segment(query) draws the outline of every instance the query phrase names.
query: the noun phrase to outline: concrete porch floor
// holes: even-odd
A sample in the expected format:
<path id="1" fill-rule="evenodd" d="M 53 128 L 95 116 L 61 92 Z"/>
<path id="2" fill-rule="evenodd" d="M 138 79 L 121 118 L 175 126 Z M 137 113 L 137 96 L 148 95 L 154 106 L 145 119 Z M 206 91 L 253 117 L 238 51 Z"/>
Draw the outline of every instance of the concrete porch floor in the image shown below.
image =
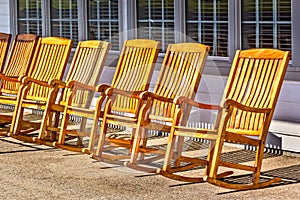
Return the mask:
<path id="1" fill-rule="evenodd" d="M 188 184 L 176 181 L 157 175 L 152 175 L 142 172 L 132 170 L 122 166 L 111 165 L 106 163 L 97 162 L 89 158 L 89 156 L 39 145 L 26 143 L 7 137 L 0 137 L 0 175 L 1 173 L 0 199 L 184 199 L 286 199 L 300 199 L 300 157 L 292 155 L 282 155 L 268 156 L 264 159 L 262 172 L 266 175 L 281 177 L 284 180 L 278 184 L 271 187 L 261 189 L 244 191 L 234 191 L 221 188 L 206 183 L 196 184 Z"/>

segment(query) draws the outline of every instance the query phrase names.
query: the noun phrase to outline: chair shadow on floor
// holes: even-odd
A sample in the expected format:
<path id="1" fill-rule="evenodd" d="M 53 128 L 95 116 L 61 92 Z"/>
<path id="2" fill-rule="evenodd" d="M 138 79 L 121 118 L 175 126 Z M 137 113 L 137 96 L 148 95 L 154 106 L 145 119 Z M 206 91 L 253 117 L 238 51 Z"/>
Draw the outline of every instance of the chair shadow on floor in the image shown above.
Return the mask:
<path id="1" fill-rule="evenodd" d="M 238 163 L 253 162 L 255 159 L 255 151 L 243 149 L 235 149 L 228 152 L 224 152 L 221 156 L 221 160 L 229 162 Z M 183 148 L 183 152 L 191 152 L 201 150 L 207 151 L 208 147 L 209 147 L 208 143 L 191 140 L 185 142 Z M 275 149 L 266 149 L 264 155 L 264 159 L 272 158 L 282 156 L 282 151 Z M 148 167 L 158 168 L 158 169 L 162 167 L 163 163 L 163 159 L 153 162 L 142 163 Z M 119 149 L 117 150 L 108 151 L 108 153 L 115 154 L 126 154 L 129 152 L 124 149 Z M 244 176 L 246 182 L 252 176 L 249 174 L 246 175 L 240 176 L 241 178 L 237 176 L 230 176 L 230 180 L 234 181 L 235 178 L 239 179 L 243 179 Z M 167 146 L 166 144 L 160 144 L 158 145 L 152 145 L 151 148 L 156 149 L 165 150 Z M 152 176 L 159 175 L 157 174 L 150 174 L 146 173 L 144 174 L 135 176 L 138 178 L 141 177 Z M 172 187 L 193 184 L 195 183 L 177 183 L 179 184 L 169 186 Z M 113 165 L 110 167 L 104 167 L 107 168 L 113 168 L 123 166 L 123 164 L 118 165 L 116 162 L 115 166 Z M 189 171 L 204 169 L 204 166 L 200 166 Z M 158 139 L 163 137 L 151 137 L 150 135 L 149 139 Z M 200 156 L 198 156 L 206 160 L 206 156 Z M 275 174 L 276 178 L 281 176 Z M 189 163 L 182 163 L 183 166 Z M 95 161 L 96 164 L 99 161 Z M 126 134 L 123 135 L 126 137 Z M 297 179 L 300 180 L 300 177 Z M 151 157 L 151 153 L 149 156 Z"/>
<path id="2" fill-rule="evenodd" d="M 236 149 L 231 151 L 225 152 L 223 152 L 221 156 L 221 160 L 229 162 L 238 163 L 250 162 L 255 160 L 255 151 L 244 149 Z M 207 149 L 210 146 L 206 143 L 190 140 L 189 141 L 185 141 L 185 143 L 183 147 L 183 151 L 186 152 L 192 151 L 203 150 Z M 282 155 L 282 151 L 276 150 L 266 149 L 264 155 L 264 159 L 281 156 Z M 145 163 L 154 167 L 161 167 L 162 165 L 163 160 L 159 160 L 158 162 L 152 163 Z M 152 146 L 152 148 L 159 149 L 166 149 L 167 145 L 165 144 L 161 144 L 163 145 L 156 145 Z M 202 158 L 202 159 L 206 159 L 206 156 L 200 156 L 202 155 L 198 156 Z M 202 166 L 197 167 L 199 168 L 195 168 L 196 170 L 198 169 L 205 168 Z M 184 165 L 185 163 L 181 164 Z M 190 169 L 193 170 L 195 169 Z"/>
<path id="3" fill-rule="evenodd" d="M 277 177 L 283 179 L 279 182 L 267 187 L 274 187 L 292 184 L 300 183 L 300 163 L 295 165 L 273 169 L 266 171 L 261 171 L 261 182 Z M 221 160 L 226 162 L 237 163 L 254 162 L 255 158 L 255 151 L 246 149 L 239 149 L 231 151 L 221 153 Z M 252 177 L 252 173 L 246 173 L 248 174 L 237 175 L 224 178 L 224 181 L 237 184 L 246 184 L 251 182 Z M 188 145 L 184 147 L 184 151 L 193 151 L 199 149 L 208 148 L 207 144 L 199 142 L 191 141 Z M 282 150 L 266 148 L 263 159 L 268 159 L 277 157 L 282 156 Z M 182 186 L 192 184 L 198 184 L 196 183 L 178 183 L 180 184 L 171 185 L 170 187 Z M 227 191 L 229 192 L 218 193 L 218 195 L 230 193 L 235 192 L 240 192 L 238 191 Z M 163 163 L 157 163 L 157 168 Z M 201 166 L 199 167 L 192 170 L 204 168 Z M 163 148 L 162 145 L 158 148 Z M 201 157 L 205 159 L 207 157 Z"/>
<path id="4" fill-rule="evenodd" d="M 263 171 L 261 173 L 261 180 L 259 181 L 266 181 L 272 179 L 276 177 L 282 179 L 280 182 L 276 183 L 264 188 L 268 188 L 282 186 L 300 183 L 300 164 L 290 166 L 272 169 L 273 170 Z M 223 180 L 230 183 L 239 184 L 247 184 L 251 181 L 252 177 L 252 173 L 247 174 L 232 176 L 223 179 Z M 239 158 L 241 158 L 242 162 L 246 160 L 248 161 L 252 156 L 252 152 L 246 152 L 251 154 L 250 155 L 249 157 L 242 157 L 235 158 L 227 156 L 230 154 L 224 155 L 221 156 L 229 158 L 230 160 L 234 160 L 236 161 L 241 159 Z M 178 184 L 170 185 L 170 187 L 175 187 L 193 184 L 200 184 L 198 183 L 180 183 Z M 222 192 L 217 194 L 217 195 L 221 195 L 238 192 L 242 191 L 243 190 L 237 191 L 239 190 L 229 190 L 231 191 Z M 243 151 L 237 152 L 239 151 L 234 152 L 234 154 L 239 154 L 240 156 L 242 152 L 245 154 Z M 280 155 L 268 155 L 267 153 L 266 157 L 278 156 Z M 257 188 L 260 189 L 264 189 L 262 188 Z M 251 189 L 254 190 L 258 190 L 256 189 Z"/>
<path id="5" fill-rule="evenodd" d="M 268 187 L 273 187 L 287 185 L 291 184 L 300 183 L 300 164 L 290 166 L 272 169 L 273 170 L 263 171 L 261 173 L 261 181 L 265 181 L 272 178 L 277 177 L 282 179 L 281 181 Z M 255 151 L 247 149 L 235 149 L 231 151 L 221 153 L 221 160 L 228 162 L 239 163 L 254 162 L 255 158 Z M 238 184 L 245 184 L 249 183 L 252 177 L 251 172 L 246 174 L 238 175 L 234 175 L 223 179 L 226 180 L 225 181 Z M 199 149 L 203 150 L 208 148 L 208 144 L 196 141 L 185 142 L 184 150 L 185 152 L 199 150 Z M 282 152 L 281 150 L 265 148 L 264 159 L 268 159 L 282 156 Z M 145 163 L 146 165 L 159 168 L 162 167 L 163 161 L 164 160 L 160 160 L 152 163 Z M 175 187 L 193 184 L 199 184 L 197 183 L 186 183 L 180 182 L 177 184 L 173 184 L 168 187 Z M 156 148 L 158 149 L 162 149 L 166 148 L 166 145 L 157 145 Z M 204 169 L 203 165 L 198 167 L 189 171 Z M 234 192 L 239 192 L 237 191 L 227 191 L 229 192 L 219 193 L 219 195 Z M 139 175 L 135 177 L 140 177 L 149 176 L 149 173 L 143 175 Z M 182 163 L 183 166 L 187 163 Z M 206 158 L 204 155 L 202 158 Z M 155 174 L 150 174 L 151 175 Z"/>
<path id="6" fill-rule="evenodd" d="M 49 147 L 45 148 L 46 147 L 41 147 L 41 145 L 31 144 L 20 141 L 12 141 L 7 139 L 10 137 L 4 136 L 2 137 L 0 137 L 0 142 L 10 143 L 11 144 L 16 145 L 15 150 L 3 151 L 1 151 L 5 149 L 0 150 L 0 155 L 5 154 L 9 154 L 25 152 L 45 151 L 55 151 L 60 150 L 53 147 Z M 28 149 L 18 149 L 18 147 L 26 148 Z"/>
<path id="7" fill-rule="evenodd" d="M 278 177 L 282 179 L 281 181 L 270 186 L 267 188 L 293 184 L 300 183 L 300 164 L 295 165 L 273 169 L 266 171 L 261 171 L 261 182 L 271 178 Z M 24 147 L 27 149 L 23 149 L 13 148 L 16 150 L 4 151 L 0 151 L 0 156 L 3 154 L 9 154 L 26 152 L 45 151 L 59 151 L 60 149 L 49 147 L 46 148 L 36 144 L 32 144 L 26 143 L 19 141 L 12 141 L 7 137 L 0 137 L 0 142 L 4 142 L 15 145 L 20 147 Z M 249 162 L 254 161 L 255 157 L 255 152 L 250 150 L 239 149 L 231 151 L 222 153 L 221 160 L 238 163 Z M 247 174 L 237 175 L 224 178 L 227 182 L 237 183 L 238 184 L 244 183 L 248 183 L 252 177 L 252 173 Z M 185 151 L 192 151 L 209 148 L 207 144 L 195 141 L 190 141 L 184 148 Z M 274 151 L 265 150 L 264 159 L 267 159 L 282 156 L 282 154 L 274 153 L 270 153 Z M 163 160 L 160 160 L 154 163 L 144 163 L 151 166 L 159 168 L 163 165 Z M 196 183 L 179 183 L 177 184 L 171 185 L 168 187 L 175 187 L 193 184 L 198 184 Z M 122 166 L 114 165 L 116 166 L 102 167 L 101 169 L 117 168 Z M 225 191 L 227 192 L 218 193 L 218 195 L 221 195 L 240 191 Z M 156 174 L 145 174 L 136 176 L 137 178 L 151 175 L 158 175 Z M 156 145 L 156 147 L 160 149 L 166 147 L 166 145 Z M 204 167 L 199 167 L 193 170 L 201 169 Z"/>
<path id="8" fill-rule="evenodd" d="M 261 181 L 265 181 L 276 177 L 283 179 L 279 182 L 275 183 L 265 188 L 268 188 L 281 186 L 293 184 L 300 183 L 300 164 L 296 164 L 298 165 L 294 165 L 286 167 L 278 168 L 266 171 L 261 172 Z M 238 184 L 249 183 L 252 177 L 252 174 L 245 174 L 243 175 L 233 176 L 226 178 L 223 179 L 227 181 L 229 181 L 227 182 Z M 227 192 L 223 192 L 217 194 L 220 195 L 231 193 L 238 192 L 240 191 L 229 191 Z M 253 190 L 257 190 L 258 189 L 253 189 Z M 263 188 L 259 188 L 259 189 L 263 189 Z"/>

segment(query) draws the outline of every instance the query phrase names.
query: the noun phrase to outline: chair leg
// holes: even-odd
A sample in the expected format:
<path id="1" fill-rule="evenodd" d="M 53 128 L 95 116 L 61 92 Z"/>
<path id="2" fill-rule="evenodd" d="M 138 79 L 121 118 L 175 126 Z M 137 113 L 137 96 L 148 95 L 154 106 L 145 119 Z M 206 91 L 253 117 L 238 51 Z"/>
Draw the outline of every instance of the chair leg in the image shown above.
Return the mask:
<path id="1" fill-rule="evenodd" d="M 29 87 L 27 86 L 22 87 L 22 85 L 19 90 L 19 93 L 21 93 L 21 95 L 18 95 L 16 105 L 15 103 L 15 107 L 11 124 L 9 135 L 16 135 L 20 132 L 21 128 L 21 121 L 23 120 L 23 116 L 24 108 L 22 108 L 22 99 L 24 99 L 29 89 Z"/>
<path id="2" fill-rule="evenodd" d="M 10 130 L 10 133 L 12 133 L 12 135 L 17 135 L 19 134 L 21 130 L 21 126 L 23 118 L 24 108 L 22 107 L 17 108 L 16 106 L 14 113 Z M 21 104 L 20 102 L 20 106 L 22 106 Z"/>
<path id="3" fill-rule="evenodd" d="M 52 120 L 53 114 L 49 108 L 47 107 L 49 106 L 47 106 L 44 112 L 41 125 L 40 127 L 39 136 L 38 134 L 38 139 L 43 140 L 44 140 L 44 139 L 47 134 L 46 135 L 47 131 L 47 126 L 52 126 Z"/>
<path id="4" fill-rule="evenodd" d="M 132 146 L 131 154 L 130 163 L 136 163 L 138 158 L 139 151 L 141 140 L 143 128 L 139 126 L 136 129 L 136 130 Z"/>
<path id="5" fill-rule="evenodd" d="M 170 168 L 171 162 L 173 155 L 174 147 L 176 139 L 176 138 L 173 131 L 171 131 L 168 139 L 168 143 L 165 156 L 164 163 L 162 169 L 163 170 L 167 172 L 168 172 Z"/>
<path id="6" fill-rule="evenodd" d="M 183 151 L 184 137 L 182 136 L 178 136 L 177 143 L 177 156 L 176 156 L 177 158 L 181 156 Z M 181 164 L 179 159 L 175 159 L 175 164 L 174 162 L 175 167 L 179 167 Z M 175 141 L 175 138 L 174 139 Z"/>
<path id="7" fill-rule="evenodd" d="M 102 155 L 105 142 L 107 130 L 108 124 L 106 121 L 106 119 L 104 115 L 101 128 L 100 133 L 98 144 L 96 152 L 96 157 L 101 159 L 101 157 Z"/>
<path id="8" fill-rule="evenodd" d="M 208 176 L 210 172 L 210 168 L 212 163 L 213 154 L 215 146 L 215 141 L 211 141 L 209 144 L 209 147 L 207 157 L 208 164 L 207 164 L 204 174 L 204 176 Z"/>
<path id="9" fill-rule="evenodd" d="M 57 128 L 58 126 L 59 128 L 60 115 L 61 113 L 57 111 L 55 111 L 52 115 L 50 119 L 49 118 L 49 123 L 51 126 L 53 122 L 53 127 Z M 53 131 L 51 131 L 50 134 L 50 140 L 52 141 L 56 141 L 56 138 L 58 133 Z M 54 122 L 51 121 L 54 119 Z"/>
<path id="10" fill-rule="evenodd" d="M 82 120 L 80 126 L 80 130 L 81 132 L 85 132 L 86 128 L 87 118 L 86 117 L 82 117 Z"/>
<path id="11" fill-rule="evenodd" d="M 86 117 L 82 117 L 82 120 L 80 126 L 80 132 L 85 132 L 86 130 L 86 125 L 87 119 Z M 82 136 L 78 136 L 77 142 L 77 146 L 79 147 L 83 147 L 83 138 Z"/>
<path id="12" fill-rule="evenodd" d="M 255 161 L 254 167 L 256 168 L 253 174 L 253 181 L 252 179 L 253 184 L 258 184 L 260 179 L 260 175 L 262 163 L 264 152 L 264 147 L 265 146 L 261 145 L 257 147 Z"/>
<path id="13" fill-rule="evenodd" d="M 62 119 L 61 127 L 58 141 L 58 144 L 64 144 L 65 140 L 65 138 L 67 131 L 67 126 L 69 118 L 69 113 L 68 115 L 67 111 L 65 111 Z"/>
<path id="14" fill-rule="evenodd" d="M 146 149 L 147 147 L 148 133 L 148 129 L 142 128 L 141 147 L 142 149 Z M 139 160 L 144 160 L 145 154 L 146 153 L 140 152 L 139 153 Z"/>
<path id="15" fill-rule="evenodd" d="M 131 154 L 132 149 L 135 136 L 137 129 L 136 128 L 132 128 L 132 130 L 130 142 L 130 148 L 128 149 L 128 153 Z"/>
<path id="16" fill-rule="evenodd" d="M 224 142 L 224 141 L 223 137 L 218 137 L 216 144 L 213 150 L 213 158 L 212 156 L 210 165 L 209 174 L 209 178 L 211 178 L 216 179 L 217 177 L 218 168 L 221 155 Z"/>
<path id="17" fill-rule="evenodd" d="M 102 111 L 97 111 L 100 109 L 96 109 L 94 113 L 93 123 L 92 125 L 89 141 L 88 148 L 83 150 L 83 153 L 89 154 L 93 154 L 95 150 L 96 139 L 99 127 L 98 122 L 99 124 L 100 112 Z"/>

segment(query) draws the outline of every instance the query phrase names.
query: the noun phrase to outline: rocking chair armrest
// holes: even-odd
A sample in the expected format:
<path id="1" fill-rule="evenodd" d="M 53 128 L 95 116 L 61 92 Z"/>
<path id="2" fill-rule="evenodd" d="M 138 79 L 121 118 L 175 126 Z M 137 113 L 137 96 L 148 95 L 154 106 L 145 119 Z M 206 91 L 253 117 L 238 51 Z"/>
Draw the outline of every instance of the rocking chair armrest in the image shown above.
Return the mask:
<path id="1" fill-rule="evenodd" d="M 57 85 L 62 88 L 64 88 L 68 85 L 66 83 L 62 81 L 57 79 L 52 79 L 54 80 L 50 80 L 49 83 L 50 85 L 54 87 L 56 85 Z"/>
<path id="2" fill-rule="evenodd" d="M 45 87 L 51 87 L 51 86 L 48 82 L 42 81 L 29 77 L 24 77 L 23 79 L 22 77 L 22 82 L 23 84 L 27 84 L 31 82 Z"/>
<path id="3" fill-rule="evenodd" d="M 93 86 L 86 84 L 73 80 L 69 81 L 68 81 L 66 85 L 68 88 L 74 88 L 74 87 L 86 90 L 95 91 L 96 91 L 96 86 Z"/>
<path id="4" fill-rule="evenodd" d="M 169 103 L 173 103 L 174 99 L 172 98 L 165 97 L 155 94 L 151 92 L 146 91 L 142 93 L 141 93 L 139 98 L 142 100 L 148 100 L 146 99 L 150 98 L 154 100 L 157 100 Z"/>
<path id="5" fill-rule="evenodd" d="M 110 89 L 110 85 L 104 84 L 100 84 L 96 86 L 96 90 L 97 92 L 101 92 L 104 93 L 109 87 Z"/>
<path id="6" fill-rule="evenodd" d="M 243 111 L 249 112 L 262 113 L 270 113 L 272 109 L 270 108 L 260 108 L 248 106 L 240 103 L 236 101 L 231 99 L 227 99 L 224 103 L 224 108 L 229 108 L 231 106 Z"/>
<path id="7" fill-rule="evenodd" d="M 197 108 L 211 110 L 221 110 L 222 108 L 222 107 L 218 105 L 206 104 L 198 102 L 195 101 L 187 97 L 181 96 L 179 97 L 178 97 L 174 99 L 174 103 L 177 105 L 182 105 L 180 104 L 185 103 Z"/>
<path id="8" fill-rule="evenodd" d="M 139 99 L 140 98 L 139 95 L 144 91 L 130 91 L 122 90 L 110 87 L 111 88 L 106 89 L 105 93 L 106 93 L 107 96 L 117 95 L 115 94 L 131 98 Z"/>
<path id="9" fill-rule="evenodd" d="M 19 77 L 11 76 L 6 76 L 1 73 L 0 74 L 0 79 L 7 81 L 14 82 L 20 82 L 18 78 Z"/>
<path id="10" fill-rule="evenodd" d="M 23 79 L 27 78 L 27 76 L 23 75 L 18 78 L 19 82 L 23 83 Z"/>

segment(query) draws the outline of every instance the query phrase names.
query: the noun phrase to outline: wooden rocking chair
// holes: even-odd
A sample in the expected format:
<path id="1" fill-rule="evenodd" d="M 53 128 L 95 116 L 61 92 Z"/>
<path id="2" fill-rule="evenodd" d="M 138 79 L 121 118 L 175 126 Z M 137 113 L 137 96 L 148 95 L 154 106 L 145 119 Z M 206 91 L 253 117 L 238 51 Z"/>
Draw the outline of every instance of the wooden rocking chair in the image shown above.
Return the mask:
<path id="1" fill-rule="evenodd" d="M 119 162 L 131 155 L 124 155 L 103 154 L 103 150 L 105 145 L 105 140 L 109 140 L 116 144 L 122 145 L 127 142 L 127 148 L 132 149 L 130 162 L 126 166 L 144 171 L 157 171 L 149 168 L 138 166 L 137 156 L 141 152 L 141 163 L 152 162 L 154 158 L 144 159 L 144 153 L 152 153 L 161 154 L 155 159 L 159 159 L 166 153 L 147 146 L 148 130 L 156 130 L 170 132 L 172 118 L 174 117 L 175 105 L 172 100 L 178 96 L 185 96 L 193 99 L 197 91 L 208 53 L 210 48 L 204 45 L 195 43 L 182 43 L 169 45 L 162 64 L 159 77 L 153 92 L 144 92 L 138 96 L 130 94 L 126 91 L 122 91 L 111 89 L 107 91 L 108 98 L 103 119 L 102 129 L 96 154 L 92 157 L 96 159 L 111 162 Z M 141 107 L 137 107 L 137 110 L 133 110 L 134 116 L 121 116 L 114 113 L 114 101 L 117 96 L 122 96 L 133 97 L 144 103 Z M 117 139 L 106 137 L 107 129 L 108 124 L 116 124 L 131 127 L 133 130 L 133 134 L 130 140 Z"/>
<path id="2" fill-rule="evenodd" d="M 0 70 L 1 74 L 3 71 L 3 67 L 4 69 L 5 62 L 9 48 L 10 45 L 11 35 L 12 34 L 0 33 Z"/>
<path id="3" fill-rule="evenodd" d="M 16 103 L 17 95 L 20 84 L 18 78 L 22 76 L 27 75 L 35 50 L 36 45 L 38 41 L 38 37 L 36 35 L 28 34 L 21 34 L 16 36 L 14 40 L 11 48 L 10 53 L 4 68 L 3 73 L 0 73 L 0 78 L 1 82 L 0 89 L 0 99 L 1 105 L 5 105 L 5 106 L 9 105 L 14 106 Z M 7 135 L 7 131 L 4 126 L 11 123 L 12 117 L 11 115 L 7 115 L 1 114 L 0 117 L 0 122 L 4 132 L 3 133 Z M 2 128 L 0 132 L 2 133 Z"/>
<path id="4" fill-rule="evenodd" d="M 69 57 L 73 42 L 71 39 L 55 37 L 47 37 L 45 38 L 40 38 L 38 42 L 28 75 L 20 78 L 21 85 L 19 89 L 12 121 L 9 135 L 18 139 L 27 141 L 21 136 L 27 133 L 33 132 L 39 128 L 40 123 L 36 122 L 28 121 L 25 122 L 23 118 L 25 108 L 34 109 L 45 109 L 45 102 L 47 102 L 49 94 L 55 100 L 58 92 L 57 88 L 53 89 L 55 84 L 61 80 L 64 74 Z"/>
<path id="5" fill-rule="evenodd" d="M 180 106 L 176 111 L 176 116 L 174 119 L 169 139 L 168 146 L 163 167 L 160 173 L 165 176 L 177 180 L 189 182 L 202 182 L 206 179 L 209 183 L 230 189 L 235 189 L 240 190 L 264 187 L 281 180 L 278 178 L 260 182 L 260 175 L 266 139 L 269 127 L 290 57 L 290 53 L 278 50 L 270 49 L 255 49 L 247 50 L 237 51 L 228 79 L 224 94 L 220 106 L 203 104 L 184 97 L 180 97 L 175 100 L 176 104 Z M 213 129 L 209 129 L 193 128 L 179 125 L 186 105 L 188 105 L 202 109 L 217 110 L 218 114 Z M 256 146 L 256 155 L 254 165 L 235 163 L 225 160 L 221 160 L 221 153 L 225 143 L 234 143 Z M 198 157 L 185 156 L 181 153 L 182 149 L 182 144 L 177 144 L 178 148 L 174 148 L 176 136 L 182 137 L 198 138 L 210 141 L 207 159 L 201 159 Z M 218 174 L 218 170 L 221 166 L 228 168 L 244 170 L 253 172 L 252 182 L 243 184 L 234 184 L 222 179 L 226 176 L 231 175 L 234 171 L 228 171 Z M 177 173 L 198 167 L 203 164 L 206 168 L 203 176 L 197 177 L 193 177 Z M 181 166 L 180 162 L 189 163 Z M 174 149 L 178 149 L 176 153 L 173 153 Z M 176 163 L 171 165 L 172 160 Z"/>
<path id="6" fill-rule="evenodd" d="M 72 105 L 75 91 L 70 92 L 67 99 L 58 141 L 54 142 L 54 146 L 73 151 L 81 151 L 85 153 L 89 153 L 93 150 L 96 138 L 98 128 L 98 124 L 103 115 L 102 104 L 106 97 L 105 90 L 110 87 L 128 91 L 140 91 L 136 93 L 140 93 L 148 89 L 152 74 L 159 50 L 159 42 L 153 40 L 139 39 L 125 41 L 118 62 L 111 86 L 103 84 L 101 84 L 96 87 L 83 84 L 73 83 L 79 89 L 95 91 L 101 93 L 97 101 L 95 109 L 85 108 L 79 108 L 75 105 Z M 67 125 L 70 113 L 78 116 L 82 116 L 88 118 L 93 119 L 93 124 L 90 132 L 84 131 L 77 131 L 72 129 L 68 129 Z M 88 147 L 82 146 L 80 142 L 76 145 L 68 144 L 67 141 L 74 136 L 90 137 Z M 127 103 L 131 105 L 130 109 L 134 110 L 135 107 L 139 106 L 139 102 L 131 101 L 127 99 L 120 99 L 116 107 Z"/>
<path id="7" fill-rule="evenodd" d="M 90 87 L 94 88 L 96 84 L 98 84 L 99 79 L 104 67 L 105 62 L 110 48 L 110 43 L 108 42 L 93 40 L 79 42 L 76 50 L 65 82 L 60 81 L 56 81 L 55 87 L 63 88 L 62 94 L 57 104 L 55 101 L 56 99 L 49 95 L 46 105 L 41 126 L 38 137 L 32 137 L 33 141 L 35 142 L 52 146 L 57 134 L 60 130 L 59 125 L 59 117 L 61 112 L 64 112 L 65 106 L 69 106 L 69 111 L 68 115 L 73 113 L 73 109 L 70 109 L 72 107 L 79 109 L 77 110 L 85 109 L 89 109 L 95 93 L 95 90 L 88 90 Z M 80 129 L 83 133 L 86 125 L 86 118 L 82 118 Z M 55 114 L 54 123 L 52 122 L 53 114 L 54 112 Z M 84 85 L 86 87 L 80 87 Z"/>

